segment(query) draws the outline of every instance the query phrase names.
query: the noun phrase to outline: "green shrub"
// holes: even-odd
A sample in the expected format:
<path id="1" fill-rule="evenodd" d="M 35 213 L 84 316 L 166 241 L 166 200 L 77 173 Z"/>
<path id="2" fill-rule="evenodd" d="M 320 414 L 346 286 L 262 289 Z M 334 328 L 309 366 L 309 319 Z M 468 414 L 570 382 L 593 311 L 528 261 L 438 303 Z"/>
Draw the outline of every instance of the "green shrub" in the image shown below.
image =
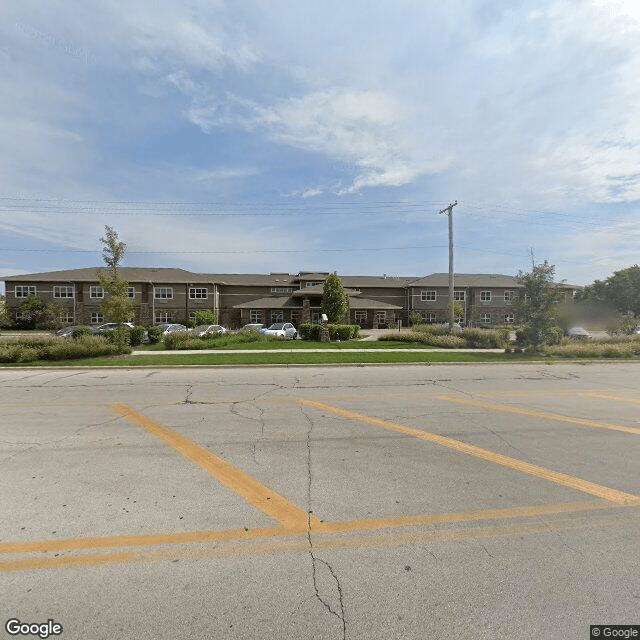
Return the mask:
<path id="1" fill-rule="evenodd" d="M 83 336 L 89 336 L 93 335 L 92 327 L 86 326 L 81 325 L 74 328 L 73 333 L 73 338 L 75 339 L 79 338 Z"/>
<path id="2" fill-rule="evenodd" d="M 130 339 L 130 344 L 133 346 L 137 346 L 142 344 L 144 340 L 145 327 L 141 326 L 135 326 L 130 329 L 129 333 Z"/>
<path id="3" fill-rule="evenodd" d="M 319 341 L 320 325 L 316 324 L 308 323 L 306 324 L 301 324 L 299 328 L 299 333 L 302 339 L 308 340 Z"/>
<path id="4" fill-rule="evenodd" d="M 148 327 L 147 331 L 148 331 L 149 342 L 152 344 L 157 344 L 162 340 L 163 336 L 163 331 L 161 327 L 154 325 Z"/>
<path id="5" fill-rule="evenodd" d="M 193 339 L 194 337 L 186 331 L 177 331 L 165 335 L 163 339 L 166 349 L 170 350 L 183 349 L 185 348 L 184 345 L 189 339 Z"/>
<path id="6" fill-rule="evenodd" d="M 415 312 L 414 312 L 410 314 L 409 319 L 411 326 L 415 326 L 424 324 L 424 321 L 422 317 L 419 313 Z"/>
<path id="7" fill-rule="evenodd" d="M 466 342 L 466 347 L 471 348 L 502 348 L 507 347 L 509 331 L 508 329 L 492 329 L 470 328 L 464 328 L 460 335 Z"/>
<path id="8" fill-rule="evenodd" d="M 340 324 L 327 324 L 326 326 L 329 331 L 330 339 L 333 340 L 350 340 L 358 337 L 360 328 L 360 325 Z M 318 325 L 310 325 L 313 326 L 320 326 Z"/>
<path id="9" fill-rule="evenodd" d="M 418 342 L 422 342 L 422 334 L 411 332 L 407 332 L 405 333 L 393 333 L 383 334 L 379 336 L 378 341 L 393 341 L 409 343 Z"/>
<path id="10" fill-rule="evenodd" d="M 120 326 L 113 330 L 105 331 L 101 334 L 109 343 L 126 347 L 131 345 L 131 341 L 130 334 L 131 329 L 126 326 Z"/>

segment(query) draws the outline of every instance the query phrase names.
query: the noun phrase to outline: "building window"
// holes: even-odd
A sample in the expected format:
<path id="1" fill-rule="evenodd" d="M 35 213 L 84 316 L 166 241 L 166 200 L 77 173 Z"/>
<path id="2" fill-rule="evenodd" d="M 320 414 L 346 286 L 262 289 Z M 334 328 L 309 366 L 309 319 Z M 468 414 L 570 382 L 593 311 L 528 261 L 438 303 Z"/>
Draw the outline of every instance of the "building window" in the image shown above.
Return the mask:
<path id="1" fill-rule="evenodd" d="M 504 315 L 504 323 L 507 324 L 513 324 L 514 322 L 514 315 L 513 313 L 509 313 Z"/>
<path id="2" fill-rule="evenodd" d="M 104 297 L 104 290 L 102 286 L 101 286 L 94 285 L 90 286 L 90 298 L 97 299 L 105 298 Z"/>
<path id="3" fill-rule="evenodd" d="M 189 321 L 191 321 L 195 322 L 196 318 L 196 312 L 192 312 L 194 311 L 190 312 L 188 317 Z"/>
<path id="4" fill-rule="evenodd" d="M 323 283 L 323 281 L 308 281 L 305 286 L 307 287 L 311 287 L 324 284 Z"/>
<path id="5" fill-rule="evenodd" d="M 367 322 L 367 311 L 365 310 L 357 310 L 356 309 L 354 319 L 355 317 L 355 323 L 361 326 L 365 325 Z"/>
<path id="6" fill-rule="evenodd" d="M 425 323 L 432 324 L 437 322 L 437 315 L 434 313 L 430 313 L 422 312 L 420 315 Z"/>
<path id="7" fill-rule="evenodd" d="M 465 296 L 466 292 L 464 291 L 454 291 L 454 301 L 459 301 L 464 302 L 466 298 Z"/>
<path id="8" fill-rule="evenodd" d="M 489 290 L 487 291 L 481 291 L 480 294 L 480 300 L 483 302 L 490 302 L 491 300 L 491 291 Z"/>
<path id="9" fill-rule="evenodd" d="M 262 323 L 262 310 L 251 310 L 250 313 L 250 322 L 253 324 L 257 324 Z"/>
<path id="10" fill-rule="evenodd" d="M 131 299 L 135 299 L 135 287 L 128 287 L 127 290 L 127 297 Z"/>
<path id="11" fill-rule="evenodd" d="M 74 298 L 74 286 L 53 286 L 53 298 Z"/>
<path id="12" fill-rule="evenodd" d="M 73 324 L 74 322 L 74 317 L 73 313 L 69 312 L 65 313 L 67 314 L 63 313 L 61 315 L 61 319 L 65 322 L 69 324 Z"/>
<path id="13" fill-rule="evenodd" d="M 272 287 L 271 289 L 271 293 L 277 294 L 278 293 L 292 293 L 292 288 L 290 287 Z"/>
<path id="14" fill-rule="evenodd" d="M 36 295 L 36 286 L 16 285 L 15 288 L 15 298 L 26 298 L 33 295 Z"/>
<path id="15" fill-rule="evenodd" d="M 514 291 L 512 290 L 506 290 L 504 293 L 504 301 L 507 302 L 511 302 L 514 298 Z"/>
<path id="16" fill-rule="evenodd" d="M 171 312 L 155 312 L 154 317 L 154 323 L 172 323 L 172 316 Z"/>
<path id="17" fill-rule="evenodd" d="M 189 288 L 189 299 L 206 299 L 208 296 L 208 292 L 207 288 Z"/>
<path id="18" fill-rule="evenodd" d="M 105 322 L 104 321 L 104 317 L 102 313 L 100 312 L 92 312 L 91 315 L 91 324 L 96 324 Z"/>
<path id="19" fill-rule="evenodd" d="M 154 287 L 154 299 L 173 299 L 173 287 Z"/>
<path id="20" fill-rule="evenodd" d="M 291 323 L 297 326 L 299 322 L 300 315 L 298 311 L 292 311 L 291 314 Z"/>
<path id="21" fill-rule="evenodd" d="M 437 292 L 434 290 L 422 290 L 421 293 L 421 301 L 436 301 L 437 297 Z"/>
<path id="22" fill-rule="evenodd" d="M 376 322 L 378 325 L 381 324 L 386 324 L 386 312 L 384 311 L 380 311 L 376 312 Z"/>
<path id="23" fill-rule="evenodd" d="M 271 322 L 272 323 L 280 323 L 284 322 L 284 315 L 282 310 L 272 310 L 270 314 Z"/>
<path id="24" fill-rule="evenodd" d="M 19 311 L 15 313 L 14 317 L 16 321 L 21 321 L 25 319 L 25 315 L 24 312 Z"/>
<path id="25" fill-rule="evenodd" d="M 318 311 L 313 311 L 311 315 L 311 319 L 312 323 L 316 324 L 320 324 L 321 322 L 321 313 Z"/>
<path id="26" fill-rule="evenodd" d="M 480 323 L 483 324 L 491 324 L 492 322 L 491 314 L 489 313 L 482 313 L 480 316 Z"/>

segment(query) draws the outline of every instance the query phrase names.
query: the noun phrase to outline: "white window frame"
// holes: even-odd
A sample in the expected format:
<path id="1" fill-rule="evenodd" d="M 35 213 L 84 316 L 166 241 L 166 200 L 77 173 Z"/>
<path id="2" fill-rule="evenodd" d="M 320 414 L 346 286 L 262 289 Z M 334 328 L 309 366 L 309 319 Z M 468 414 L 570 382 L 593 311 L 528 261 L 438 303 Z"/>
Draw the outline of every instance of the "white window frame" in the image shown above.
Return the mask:
<path id="1" fill-rule="evenodd" d="M 386 311 L 376 311 L 375 314 L 376 324 L 383 324 L 387 322 L 386 313 Z"/>
<path id="2" fill-rule="evenodd" d="M 154 324 L 172 323 L 172 312 L 168 311 L 155 311 L 154 316 Z"/>
<path id="3" fill-rule="evenodd" d="M 428 324 L 432 324 L 437 322 L 437 314 L 430 312 L 421 312 L 420 315 L 424 322 Z"/>
<path id="4" fill-rule="evenodd" d="M 191 321 L 195 322 L 196 318 L 196 313 L 195 311 L 191 311 L 190 310 L 188 318 L 190 322 Z"/>
<path id="5" fill-rule="evenodd" d="M 102 286 L 98 285 L 90 285 L 89 290 L 89 295 L 90 299 L 104 299 L 104 290 Z"/>
<path id="6" fill-rule="evenodd" d="M 173 287 L 154 287 L 154 299 L 159 300 L 166 300 L 173 299 Z"/>
<path id="7" fill-rule="evenodd" d="M 513 313 L 507 313 L 506 315 L 505 313 L 503 319 L 505 324 L 514 324 L 515 320 L 515 317 Z"/>
<path id="8" fill-rule="evenodd" d="M 91 315 L 91 324 L 97 324 L 104 323 L 104 315 L 100 312 L 92 312 Z"/>
<path id="9" fill-rule="evenodd" d="M 250 323 L 253 324 L 261 324 L 262 322 L 262 316 L 263 314 L 262 310 L 250 310 Z"/>
<path id="10" fill-rule="evenodd" d="M 271 289 L 271 293 L 275 294 L 282 293 L 292 293 L 293 290 L 292 287 L 272 287 Z"/>
<path id="11" fill-rule="evenodd" d="M 436 301 L 437 299 L 437 291 L 435 290 L 421 290 L 421 301 Z"/>
<path id="12" fill-rule="evenodd" d="M 270 313 L 270 322 L 271 324 L 278 323 L 284 323 L 284 314 L 283 310 L 271 310 Z"/>
<path id="13" fill-rule="evenodd" d="M 53 290 L 53 298 L 60 299 L 73 299 L 75 296 L 75 290 L 73 286 L 69 285 L 54 285 Z"/>
<path id="14" fill-rule="evenodd" d="M 36 286 L 32 285 L 16 285 L 14 290 L 14 294 L 16 298 L 27 298 L 30 296 L 37 294 L 37 290 Z M 24 293 L 26 289 L 26 294 Z"/>
<path id="15" fill-rule="evenodd" d="M 17 321 L 21 321 L 25 319 L 25 313 L 21 311 L 16 311 L 14 315 L 15 320 Z"/>
<path id="16" fill-rule="evenodd" d="M 480 291 L 480 301 L 483 302 L 491 302 L 492 297 L 492 293 L 491 290 L 484 290 Z"/>
<path id="17" fill-rule="evenodd" d="M 464 302 L 466 298 L 466 293 L 465 289 L 460 291 L 454 291 L 454 301 L 457 301 Z"/>
<path id="18" fill-rule="evenodd" d="M 307 283 L 306 281 L 305 287 L 311 287 L 324 284 L 324 281 L 308 281 Z"/>
<path id="19" fill-rule="evenodd" d="M 189 299 L 208 299 L 208 289 L 205 287 L 190 287 L 189 290 Z"/>
<path id="20" fill-rule="evenodd" d="M 484 324 L 488 325 L 492 324 L 492 317 L 491 313 L 484 313 L 480 314 L 480 324 Z"/>
<path id="21" fill-rule="evenodd" d="M 509 303 L 513 301 L 515 297 L 515 292 L 512 290 L 505 290 L 504 293 L 504 302 Z"/>
<path id="22" fill-rule="evenodd" d="M 71 312 L 67 312 L 66 315 L 62 315 L 61 319 L 63 319 L 66 323 L 70 324 L 74 324 L 74 314 Z"/>
<path id="23" fill-rule="evenodd" d="M 355 323 L 359 325 L 366 324 L 368 320 L 368 314 L 366 310 L 355 310 L 354 313 L 354 319 Z"/>
<path id="24" fill-rule="evenodd" d="M 135 299 L 136 291 L 135 292 L 135 287 L 131 286 L 127 288 L 127 297 L 130 299 Z"/>

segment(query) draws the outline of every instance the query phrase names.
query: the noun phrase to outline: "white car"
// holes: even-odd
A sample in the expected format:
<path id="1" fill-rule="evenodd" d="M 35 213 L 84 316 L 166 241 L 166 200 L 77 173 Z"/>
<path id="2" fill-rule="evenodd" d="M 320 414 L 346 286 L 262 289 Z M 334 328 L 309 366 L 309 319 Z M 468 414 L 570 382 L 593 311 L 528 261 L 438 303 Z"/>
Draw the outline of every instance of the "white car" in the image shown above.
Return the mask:
<path id="1" fill-rule="evenodd" d="M 121 325 L 117 323 L 105 323 L 92 328 L 93 334 L 99 334 L 108 331 L 114 330 L 118 328 L 118 326 L 126 326 L 130 328 L 134 328 L 134 324 L 130 322 L 126 322 Z"/>
<path id="2" fill-rule="evenodd" d="M 227 329 L 220 325 L 214 324 L 208 325 L 200 325 L 192 329 L 191 332 L 199 337 L 201 337 L 208 333 L 217 334 L 223 334 L 227 333 Z"/>
<path id="3" fill-rule="evenodd" d="M 187 332 L 187 328 L 185 325 L 173 323 L 163 323 L 156 325 L 160 327 L 163 331 L 163 335 L 167 335 L 171 333 L 183 331 Z"/>
<path id="4" fill-rule="evenodd" d="M 267 328 L 260 329 L 259 333 L 266 336 L 282 337 L 288 339 L 295 339 L 298 337 L 298 333 L 295 327 L 290 323 L 276 323 Z"/>

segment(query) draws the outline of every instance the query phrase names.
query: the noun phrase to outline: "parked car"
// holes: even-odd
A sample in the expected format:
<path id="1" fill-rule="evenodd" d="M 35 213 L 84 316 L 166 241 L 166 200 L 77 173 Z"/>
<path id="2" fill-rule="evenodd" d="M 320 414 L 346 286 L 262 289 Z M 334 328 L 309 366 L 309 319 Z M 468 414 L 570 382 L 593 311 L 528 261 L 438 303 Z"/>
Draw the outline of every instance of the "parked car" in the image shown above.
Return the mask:
<path id="1" fill-rule="evenodd" d="M 591 334 L 582 327 L 576 326 L 577 327 L 572 327 L 568 330 L 567 335 L 571 338 L 575 340 L 587 340 L 592 338 Z"/>
<path id="2" fill-rule="evenodd" d="M 163 331 L 163 335 L 167 335 L 174 332 L 187 331 L 187 327 L 185 325 L 173 323 L 162 323 L 155 326 L 161 327 Z"/>
<path id="3" fill-rule="evenodd" d="M 258 323 L 252 323 L 244 325 L 241 329 L 240 329 L 236 332 L 238 333 L 249 332 L 254 331 L 252 332 L 257 332 L 261 330 L 264 326 L 264 324 Z"/>
<path id="4" fill-rule="evenodd" d="M 106 331 L 114 330 L 118 328 L 118 326 L 126 326 L 130 328 L 134 328 L 134 323 L 126 322 L 121 324 L 115 323 L 105 323 L 92 328 L 93 334 L 98 334 L 102 333 Z"/>
<path id="5" fill-rule="evenodd" d="M 462 331 L 462 327 L 459 323 L 455 322 L 453 325 L 453 333 L 461 333 Z M 444 323 L 443 327 L 447 330 L 449 330 L 449 323 L 447 322 L 448 323 Z"/>
<path id="6" fill-rule="evenodd" d="M 191 333 L 200 337 L 201 337 L 208 333 L 215 334 L 223 334 L 227 333 L 227 329 L 221 325 L 215 324 L 210 324 L 208 325 L 200 325 L 192 329 Z"/>
<path id="7" fill-rule="evenodd" d="M 56 332 L 56 336 L 69 339 L 74 337 L 73 336 L 74 331 L 76 328 L 76 326 L 68 326 L 66 327 L 61 329 Z"/>
<path id="8" fill-rule="evenodd" d="M 266 336 L 271 336 L 282 337 L 288 339 L 295 339 L 298 337 L 298 333 L 295 327 L 290 323 L 275 323 L 269 327 L 260 329 L 259 333 Z"/>

